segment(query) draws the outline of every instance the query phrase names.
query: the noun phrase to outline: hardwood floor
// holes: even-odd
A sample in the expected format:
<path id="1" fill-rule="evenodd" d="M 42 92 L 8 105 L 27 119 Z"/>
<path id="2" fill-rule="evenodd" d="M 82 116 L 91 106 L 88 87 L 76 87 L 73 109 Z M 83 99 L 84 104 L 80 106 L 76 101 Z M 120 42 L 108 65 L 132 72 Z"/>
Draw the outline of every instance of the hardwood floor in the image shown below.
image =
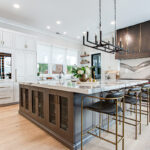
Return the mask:
<path id="1" fill-rule="evenodd" d="M 68 150 L 67 148 L 44 131 L 20 115 L 18 113 L 18 105 L 11 105 L 13 106 L 4 107 L 0 107 L 0 150 Z M 149 143 L 150 135 L 150 125 L 148 126 L 145 125 L 146 121 L 146 117 L 142 117 L 142 123 L 144 123 L 142 126 L 142 135 L 138 136 L 138 140 L 134 140 L 134 128 L 133 128 L 129 126 L 125 126 L 125 150 L 150 150 L 150 141 Z M 96 138 L 94 138 L 88 143 L 84 146 L 84 150 L 114 150 L 115 148 L 114 146 L 102 140 L 100 140 Z M 110 135 L 106 134 L 102 136 L 111 138 Z M 121 145 L 120 143 L 119 150 L 121 150 Z"/>
<path id="2" fill-rule="evenodd" d="M 67 150 L 67 148 L 44 131 L 20 115 L 18 113 L 18 105 L 11 105 L 13 106 L 4 107 L 0 107 L 0 150 Z"/>

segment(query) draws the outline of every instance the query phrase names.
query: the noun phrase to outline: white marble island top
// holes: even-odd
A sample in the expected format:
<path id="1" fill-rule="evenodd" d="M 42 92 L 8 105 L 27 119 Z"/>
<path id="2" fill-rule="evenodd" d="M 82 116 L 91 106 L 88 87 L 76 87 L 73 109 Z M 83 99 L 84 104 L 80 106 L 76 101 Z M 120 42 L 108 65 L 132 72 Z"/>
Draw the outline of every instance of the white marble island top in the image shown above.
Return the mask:
<path id="1" fill-rule="evenodd" d="M 65 81 L 40 81 L 36 83 L 33 83 L 23 82 L 19 84 L 32 86 L 36 87 L 45 88 L 56 90 L 71 92 L 75 93 L 88 94 L 93 94 L 106 91 L 113 90 L 121 88 L 129 87 L 134 86 L 145 83 L 149 82 L 146 80 L 99 80 L 98 82 L 94 84 L 95 83 L 84 83 L 78 84 L 77 82 Z"/>

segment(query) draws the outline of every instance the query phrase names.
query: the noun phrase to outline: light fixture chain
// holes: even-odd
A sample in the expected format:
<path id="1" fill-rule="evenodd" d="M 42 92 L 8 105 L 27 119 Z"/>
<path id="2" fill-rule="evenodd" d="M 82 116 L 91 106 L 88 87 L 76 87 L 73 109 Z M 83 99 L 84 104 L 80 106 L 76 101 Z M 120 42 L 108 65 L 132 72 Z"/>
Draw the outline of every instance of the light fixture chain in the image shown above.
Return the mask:
<path id="1" fill-rule="evenodd" d="M 115 27 L 114 25 L 115 31 L 115 45 L 117 45 L 117 18 L 116 13 L 117 13 L 116 0 L 114 0 L 114 15 Z"/>
<path id="2" fill-rule="evenodd" d="M 99 27 L 101 32 L 101 18 L 102 20 L 101 15 L 101 0 L 99 0 Z"/>

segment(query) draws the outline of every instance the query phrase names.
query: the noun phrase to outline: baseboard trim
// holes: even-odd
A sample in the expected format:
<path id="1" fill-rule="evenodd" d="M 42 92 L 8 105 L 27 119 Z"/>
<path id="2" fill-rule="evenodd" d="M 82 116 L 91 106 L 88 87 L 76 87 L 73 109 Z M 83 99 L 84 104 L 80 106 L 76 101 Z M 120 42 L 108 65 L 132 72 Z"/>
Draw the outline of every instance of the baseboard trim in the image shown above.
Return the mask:
<path id="1" fill-rule="evenodd" d="M 14 105 L 19 104 L 19 102 L 12 102 L 12 103 L 0 104 L 0 107 L 4 107 Z"/>

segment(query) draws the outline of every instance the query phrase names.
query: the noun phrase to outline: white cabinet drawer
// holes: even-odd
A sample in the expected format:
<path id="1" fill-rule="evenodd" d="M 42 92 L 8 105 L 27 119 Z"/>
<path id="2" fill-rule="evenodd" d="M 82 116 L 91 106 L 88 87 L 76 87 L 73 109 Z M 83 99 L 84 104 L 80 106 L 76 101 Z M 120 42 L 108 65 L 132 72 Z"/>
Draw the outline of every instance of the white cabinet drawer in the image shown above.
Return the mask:
<path id="1" fill-rule="evenodd" d="M 3 97 L 5 98 L 0 98 L 0 104 L 5 104 L 12 103 L 13 102 L 13 98 L 11 97 Z"/>
<path id="2" fill-rule="evenodd" d="M 0 87 L 0 98 L 7 97 L 13 97 L 13 88 L 9 87 L 10 88 L 6 87 Z"/>

